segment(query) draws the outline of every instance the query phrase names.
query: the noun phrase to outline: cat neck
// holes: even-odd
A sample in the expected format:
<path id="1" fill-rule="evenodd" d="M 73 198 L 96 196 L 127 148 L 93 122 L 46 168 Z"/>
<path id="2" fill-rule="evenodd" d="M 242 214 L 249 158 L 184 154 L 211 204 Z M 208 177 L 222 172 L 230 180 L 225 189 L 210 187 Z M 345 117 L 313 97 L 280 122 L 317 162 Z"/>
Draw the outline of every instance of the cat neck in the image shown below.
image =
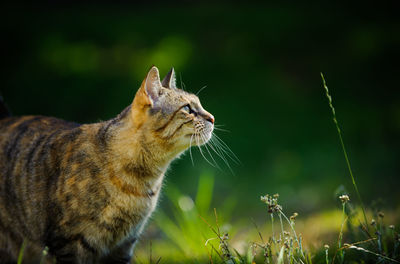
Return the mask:
<path id="1" fill-rule="evenodd" d="M 136 131 L 132 134 L 133 129 L 130 127 L 126 128 L 120 128 L 116 133 L 112 145 L 112 152 L 121 163 L 125 164 L 125 171 L 130 174 L 139 174 L 140 177 L 156 177 L 164 173 L 167 169 L 170 163 L 174 159 L 173 155 L 169 155 L 169 153 L 165 153 L 165 151 L 149 139 L 149 135 L 144 134 L 140 131 Z"/>
<path id="2" fill-rule="evenodd" d="M 132 122 L 130 112 L 130 107 L 127 107 L 123 112 L 114 119 L 104 122 L 99 130 L 99 134 L 104 134 L 104 143 L 107 147 L 105 148 L 108 155 L 114 165 L 121 168 L 127 174 L 138 178 L 147 179 L 155 179 L 163 176 L 169 165 L 182 151 L 177 151 L 171 146 L 160 143 L 160 139 L 154 137 L 149 130 L 142 126 L 137 126 Z"/>

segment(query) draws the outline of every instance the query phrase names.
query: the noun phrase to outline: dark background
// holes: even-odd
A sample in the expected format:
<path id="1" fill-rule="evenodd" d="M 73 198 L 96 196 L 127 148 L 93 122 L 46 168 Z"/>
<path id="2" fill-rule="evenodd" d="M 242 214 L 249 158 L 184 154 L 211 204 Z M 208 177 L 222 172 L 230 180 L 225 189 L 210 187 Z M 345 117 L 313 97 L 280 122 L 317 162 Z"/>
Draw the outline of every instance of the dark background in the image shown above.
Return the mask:
<path id="1" fill-rule="evenodd" d="M 397 206 L 400 200 L 399 189 L 400 106 L 399 77 L 400 18 L 396 9 L 384 1 L 371 4 L 364 2 L 343 3 L 324 1 L 294 4 L 289 2 L 236 4 L 204 2 L 200 5 L 193 2 L 153 2 L 137 4 L 97 2 L 93 4 L 73 4 L 66 2 L 55 5 L 49 2 L 32 6 L 9 4 L 1 9 L 2 47 L 1 51 L 2 77 L 1 93 L 15 115 L 40 114 L 81 122 L 95 122 L 112 118 L 130 104 L 136 91 L 150 66 L 155 64 L 164 76 L 172 65 L 178 73 L 178 84 L 195 93 L 203 86 L 208 87 L 199 94 L 203 105 L 229 133 L 217 132 L 239 158 L 242 165 L 231 163 L 233 175 L 220 159 L 221 171 L 212 167 L 194 150 L 194 168 L 188 155 L 176 162 L 168 174 L 166 186 L 175 186 L 185 194 L 194 195 L 199 176 L 205 171 L 215 176 L 213 207 L 223 207 L 227 198 L 234 201 L 237 217 L 243 208 L 256 212 L 263 205 L 257 202 L 260 195 L 267 193 L 280 193 L 283 204 L 302 213 L 337 206 L 336 190 L 347 189 L 352 199 L 356 200 L 320 77 L 320 72 L 324 73 L 331 91 L 350 159 L 361 194 L 367 205 L 380 197 L 385 206 Z"/>

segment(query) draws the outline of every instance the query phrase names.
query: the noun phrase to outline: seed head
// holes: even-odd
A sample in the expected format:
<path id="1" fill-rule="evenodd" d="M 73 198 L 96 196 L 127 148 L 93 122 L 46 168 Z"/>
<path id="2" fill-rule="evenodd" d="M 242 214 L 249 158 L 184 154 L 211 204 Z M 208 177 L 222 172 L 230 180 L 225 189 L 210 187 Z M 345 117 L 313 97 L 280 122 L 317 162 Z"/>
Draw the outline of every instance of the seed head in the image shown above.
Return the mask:
<path id="1" fill-rule="evenodd" d="M 340 198 L 341 202 L 345 204 L 346 203 L 350 201 L 349 196 L 345 194 L 344 194 L 340 196 L 339 195 L 339 200 Z"/>
<path id="2" fill-rule="evenodd" d="M 289 243 L 286 239 L 286 241 L 284 241 L 284 244 L 285 248 L 289 248 Z"/>
<path id="3" fill-rule="evenodd" d="M 375 219 L 372 219 L 371 221 L 371 225 L 374 226 L 376 225 L 376 223 Z"/>
<path id="4" fill-rule="evenodd" d="M 221 240 L 224 241 L 228 240 L 229 238 L 228 233 L 225 233 L 222 237 L 221 235 Z"/>
<path id="5" fill-rule="evenodd" d="M 267 202 L 268 198 L 268 195 L 264 195 L 266 196 L 261 196 L 260 199 L 262 202 Z"/>
<path id="6" fill-rule="evenodd" d="M 330 247 L 328 246 L 330 245 L 325 244 L 324 247 L 327 251 Z"/>
<path id="7" fill-rule="evenodd" d="M 295 220 L 298 215 L 298 214 L 296 211 L 291 217 L 290 215 L 290 220 L 293 221 Z"/>
<path id="8" fill-rule="evenodd" d="M 393 225 L 389 225 L 389 227 L 390 229 L 394 230 L 395 226 Z"/>
<path id="9" fill-rule="evenodd" d="M 48 254 L 49 248 L 46 246 L 42 252 L 43 257 L 44 256 L 47 256 Z"/>
<path id="10" fill-rule="evenodd" d="M 272 213 L 281 211 L 282 209 L 282 208 L 278 203 L 278 199 L 279 195 L 277 194 L 271 196 L 267 194 L 265 196 L 261 196 L 260 199 L 260 200 L 266 204 L 267 204 L 268 208 L 268 213 L 272 214 Z"/>
<path id="11" fill-rule="evenodd" d="M 384 218 L 384 214 L 381 210 L 379 213 L 378 211 L 378 215 L 380 218 Z"/>

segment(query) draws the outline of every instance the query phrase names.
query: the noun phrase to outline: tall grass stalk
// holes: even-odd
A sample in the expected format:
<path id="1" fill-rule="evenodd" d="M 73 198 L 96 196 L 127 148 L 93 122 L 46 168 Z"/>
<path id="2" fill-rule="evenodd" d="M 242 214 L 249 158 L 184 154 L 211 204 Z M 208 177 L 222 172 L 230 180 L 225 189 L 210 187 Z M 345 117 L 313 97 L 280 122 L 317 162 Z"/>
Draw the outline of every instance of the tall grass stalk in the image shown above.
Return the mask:
<path id="1" fill-rule="evenodd" d="M 285 247 L 283 246 L 282 246 L 279 252 L 279 254 L 277 260 L 277 264 L 284 264 L 284 251 Z"/>
<path id="2" fill-rule="evenodd" d="M 335 110 L 332 103 L 332 98 L 330 94 L 324 77 L 321 71 L 321 76 L 323 83 L 324 88 L 326 92 L 326 97 L 328 98 L 330 109 L 331 107 L 334 122 L 338 133 L 341 145 L 347 165 L 352 182 L 353 185 L 357 194 L 362 210 L 365 223 L 365 227 L 368 231 L 368 221 L 366 215 L 366 211 L 360 194 L 356 183 L 354 177 L 350 164 L 346 149 L 343 140 L 340 127 L 339 126 L 336 116 Z"/>
<path id="3" fill-rule="evenodd" d="M 17 261 L 17 264 L 22 264 L 24 253 L 26 246 L 27 242 L 25 238 L 22 244 L 21 249 L 20 249 Z"/>
<path id="4" fill-rule="evenodd" d="M 324 246 L 325 250 L 325 260 L 326 264 L 329 264 L 329 245 L 326 245 Z"/>
<path id="5" fill-rule="evenodd" d="M 280 220 L 281 230 L 281 239 L 284 239 L 284 231 L 282 217 L 280 213 L 278 215 Z"/>
<path id="6" fill-rule="evenodd" d="M 272 238 L 272 242 L 274 245 L 275 251 L 277 251 L 277 238 L 275 237 L 274 224 L 274 214 L 272 213 L 270 214 L 271 218 L 271 224 Z"/>
<path id="7" fill-rule="evenodd" d="M 344 261 L 344 249 L 342 249 L 343 232 L 344 226 L 347 220 L 346 214 L 345 211 L 346 204 L 349 200 L 349 198 L 347 195 L 343 195 L 338 198 L 342 201 L 342 221 L 341 228 L 339 233 L 338 244 L 338 250 L 340 259 L 340 263 L 343 263 Z M 335 255 L 333 260 L 333 264 L 334 262 L 336 254 Z"/>
<path id="8" fill-rule="evenodd" d="M 400 261 L 398 261 L 389 257 L 385 256 L 381 254 L 376 253 L 367 249 L 363 248 L 354 245 L 350 245 L 346 248 L 353 249 L 367 253 L 374 255 L 380 258 L 380 259 L 384 259 L 389 261 L 392 262 L 396 263 L 400 263 Z M 381 262 L 380 260 L 378 263 Z"/>
<path id="9" fill-rule="evenodd" d="M 288 223 L 291 228 L 293 232 L 294 237 L 299 247 L 301 256 L 304 258 L 305 258 L 305 254 L 304 256 L 301 240 L 301 238 L 299 241 L 299 239 L 294 228 L 293 223 L 293 222 L 289 220 L 287 216 L 283 213 L 283 211 L 279 209 L 279 212 L 284 218 Z"/>
<path id="10" fill-rule="evenodd" d="M 46 260 L 46 256 L 48 255 L 48 250 L 49 250 L 47 246 L 46 246 L 42 252 L 42 254 L 41 259 L 39 264 L 44 264 Z"/>
<path id="11" fill-rule="evenodd" d="M 275 241 L 274 226 L 274 218 L 273 213 L 270 214 L 271 218 L 271 224 L 272 238 L 274 243 L 277 241 Z"/>

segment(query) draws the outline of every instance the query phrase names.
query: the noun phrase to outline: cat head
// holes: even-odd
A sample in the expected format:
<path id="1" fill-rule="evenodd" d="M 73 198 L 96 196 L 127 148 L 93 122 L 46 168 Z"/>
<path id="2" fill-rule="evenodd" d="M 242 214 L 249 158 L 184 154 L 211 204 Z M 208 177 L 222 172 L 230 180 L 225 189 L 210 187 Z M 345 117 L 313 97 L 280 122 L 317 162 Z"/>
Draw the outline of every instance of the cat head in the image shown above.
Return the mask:
<path id="1" fill-rule="evenodd" d="M 182 151 L 192 146 L 205 144 L 211 138 L 214 127 L 214 117 L 203 108 L 197 96 L 177 88 L 175 74 L 173 67 L 169 72 L 164 79 L 160 81 L 159 71 L 154 65 L 148 73 L 141 86 L 137 92 L 133 101 L 131 111 L 135 128 L 146 136 L 149 140 L 176 151 Z"/>

